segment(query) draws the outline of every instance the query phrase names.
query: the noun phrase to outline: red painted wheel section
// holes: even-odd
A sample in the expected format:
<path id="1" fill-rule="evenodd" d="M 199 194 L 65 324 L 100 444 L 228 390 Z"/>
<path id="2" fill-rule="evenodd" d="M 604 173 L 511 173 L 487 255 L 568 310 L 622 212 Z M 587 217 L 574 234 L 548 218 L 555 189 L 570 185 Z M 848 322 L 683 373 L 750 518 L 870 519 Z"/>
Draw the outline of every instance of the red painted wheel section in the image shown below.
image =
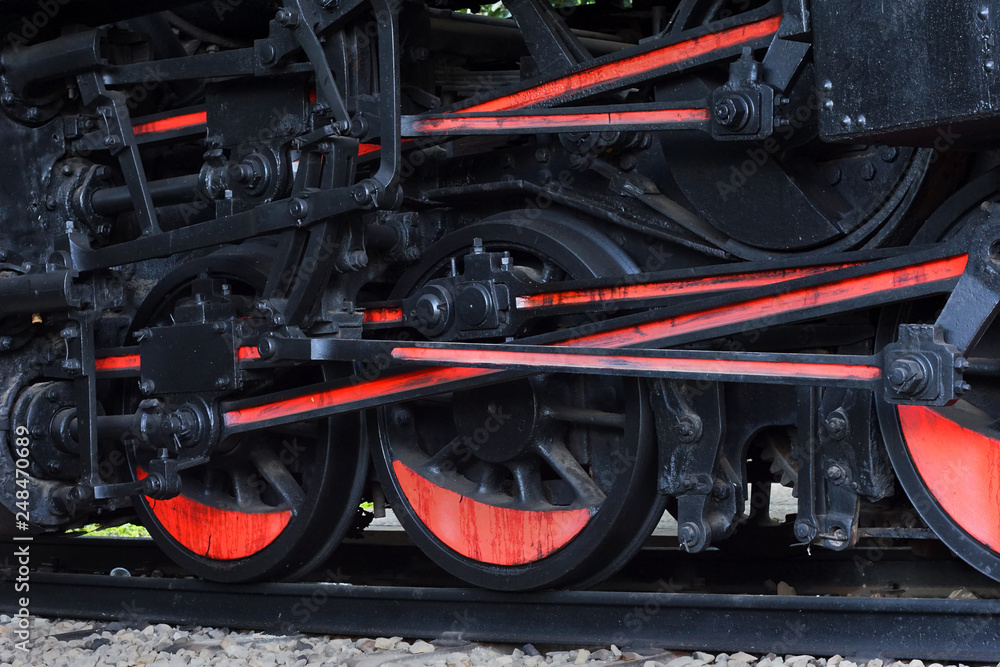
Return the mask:
<path id="1" fill-rule="evenodd" d="M 429 530 L 447 546 L 463 556 L 480 562 L 506 566 L 520 565 L 541 560 L 567 544 L 584 528 L 591 518 L 591 511 L 586 509 L 546 511 L 530 511 L 499 507 L 479 502 L 434 484 L 396 459 L 392 464 L 401 489 L 414 512 Z"/>
<path id="2" fill-rule="evenodd" d="M 898 406 L 898 415 L 903 436 L 915 466 L 928 489 L 943 509 L 961 528 L 978 541 L 1000 553 L 1000 441 L 960 425 L 934 409 L 918 406 Z"/>
<path id="3" fill-rule="evenodd" d="M 273 542 L 287 526 L 291 518 L 291 512 L 287 510 L 265 513 L 244 513 L 212 507 L 182 496 L 164 500 L 156 500 L 146 496 L 145 501 L 163 529 L 181 545 L 193 552 L 214 560 L 232 560 L 249 557 L 263 550 Z M 137 470 L 139 480 L 146 476 L 145 471 Z"/>

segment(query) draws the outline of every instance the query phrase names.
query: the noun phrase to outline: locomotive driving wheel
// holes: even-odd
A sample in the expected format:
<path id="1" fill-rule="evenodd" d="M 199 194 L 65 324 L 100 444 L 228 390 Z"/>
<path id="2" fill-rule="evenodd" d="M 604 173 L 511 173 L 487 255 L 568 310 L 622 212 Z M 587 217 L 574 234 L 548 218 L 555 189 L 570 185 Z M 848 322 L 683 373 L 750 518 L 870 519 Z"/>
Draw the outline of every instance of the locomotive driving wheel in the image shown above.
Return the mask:
<path id="1" fill-rule="evenodd" d="M 410 537 L 444 569 L 476 585 L 505 591 L 592 584 L 618 570 L 640 547 L 663 513 L 664 498 L 656 492 L 654 439 L 644 386 L 636 380 L 545 374 L 395 405 L 376 411 L 381 446 L 374 458 L 390 503 Z M 551 214 L 529 223 L 515 215 L 498 216 L 445 237 L 400 282 L 395 297 L 403 297 L 447 271 L 453 260 L 460 261 L 480 238 L 485 252 L 510 252 L 512 269 L 541 282 L 635 273 L 635 264 L 600 234 L 576 222 Z M 538 325 L 543 331 L 582 323 L 578 317 Z"/>
<path id="2" fill-rule="evenodd" d="M 943 543 L 968 563 L 990 577 L 1000 580 L 1000 325 L 993 324 L 966 355 L 973 363 L 964 373 L 972 387 L 955 404 L 945 407 L 893 405 L 878 400 L 878 416 L 892 465 L 903 488 L 921 517 Z M 942 300 L 929 300 L 888 310 L 883 314 L 879 328 L 879 349 L 894 340 L 900 323 L 934 322 L 943 304 Z M 937 229 L 950 229 L 943 241 L 962 228 L 963 216 L 958 216 L 954 225 L 938 225 Z M 946 206 L 961 202 L 964 194 L 960 190 Z M 984 200 L 976 198 L 975 205 Z"/>
<path id="3" fill-rule="evenodd" d="M 182 471 L 181 495 L 165 500 L 139 497 L 133 502 L 141 521 L 165 553 L 188 570 L 206 579 L 229 582 L 300 577 L 321 564 L 356 523 L 368 461 L 357 414 L 339 418 L 313 421 L 241 435 L 220 444 L 205 464 Z M 134 321 L 133 328 L 169 326 L 176 306 L 209 288 L 224 296 L 235 308 L 238 318 L 249 314 L 266 279 L 267 255 L 219 253 L 184 266 L 162 280 L 145 300 Z M 278 390 L 324 379 L 318 371 L 312 376 L 301 370 L 274 371 L 259 383 L 262 391 Z M 152 452 L 128 447 L 129 468 L 136 479 L 144 476 Z M 135 411 L 139 398 L 134 390 L 125 392 L 125 411 Z"/>

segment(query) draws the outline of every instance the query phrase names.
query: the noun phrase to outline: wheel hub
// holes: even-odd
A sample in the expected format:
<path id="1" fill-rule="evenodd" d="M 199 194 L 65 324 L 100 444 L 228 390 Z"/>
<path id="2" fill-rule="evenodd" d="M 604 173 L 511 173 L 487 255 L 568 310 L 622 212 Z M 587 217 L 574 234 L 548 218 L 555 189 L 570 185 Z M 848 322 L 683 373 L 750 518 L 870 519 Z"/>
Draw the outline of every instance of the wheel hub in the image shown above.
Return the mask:
<path id="1" fill-rule="evenodd" d="M 454 420 L 459 439 L 477 458 L 490 463 L 502 463 L 512 461 L 525 453 L 538 438 L 540 422 L 540 404 L 532 382 L 525 379 L 493 387 L 489 386 L 479 388 L 456 395 L 453 405 Z"/>

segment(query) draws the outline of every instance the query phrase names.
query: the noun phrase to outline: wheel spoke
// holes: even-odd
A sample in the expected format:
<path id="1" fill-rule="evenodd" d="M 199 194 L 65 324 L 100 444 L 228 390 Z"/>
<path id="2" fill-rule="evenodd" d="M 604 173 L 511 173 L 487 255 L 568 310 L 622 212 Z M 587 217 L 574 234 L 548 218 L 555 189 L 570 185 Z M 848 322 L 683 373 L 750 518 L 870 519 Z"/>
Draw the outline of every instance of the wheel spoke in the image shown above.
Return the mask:
<path id="1" fill-rule="evenodd" d="M 460 448 L 461 442 L 460 438 L 456 437 L 424 463 L 424 469 L 432 473 L 439 473 L 446 467 L 449 462 L 453 464 L 464 455 Z"/>
<path id="2" fill-rule="evenodd" d="M 581 502 L 588 506 L 596 506 L 603 502 L 606 496 L 572 454 L 563 442 L 555 439 L 548 439 L 540 442 L 536 445 L 536 450 L 561 478 L 569 484 Z"/>
<path id="3" fill-rule="evenodd" d="M 544 414 L 554 419 L 565 422 L 593 426 L 600 426 L 625 430 L 626 422 L 625 414 L 618 413 L 611 413 L 593 409 L 572 407 L 561 405 L 545 406 Z"/>
<path id="4" fill-rule="evenodd" d="M 250 458 L 257 470 L 287 505 L 292 506 L 297 506 L 305 500 L 306 494 L 290 472 L 273 451 L 259 447 L 251 451 Z"/>
<path id="5" fill-rule="evenodd" d="M 545 501 L 542 491 L 542 480 L 538 465 L 528 461 L 513 461 L 506 464 L 512 475 L 514 480 L 516 500 L 517 504 L 526 507 L 536 507 Z"/>
<path id="6" fill-rule="evenodd" d="M 242 466 L 238 466 L 228 470 L 231 482 L 235 500 L 237 506 L 246 508 L 254 505 L 259 504 L 259 490 L 258 485 L 254 483 L 253 474 L 248 468 Z"/>
<path id="7" fill-rule="evenodd" d="M 475 494 L 481 496 L 492 496 L 502 492 L 503 488 L 503 476 L 500 472 L 500 466 L 480 461 L 476 461 L 475 468 L 471 473 L 474 479 L 478 475 L 477 487 Z"/>

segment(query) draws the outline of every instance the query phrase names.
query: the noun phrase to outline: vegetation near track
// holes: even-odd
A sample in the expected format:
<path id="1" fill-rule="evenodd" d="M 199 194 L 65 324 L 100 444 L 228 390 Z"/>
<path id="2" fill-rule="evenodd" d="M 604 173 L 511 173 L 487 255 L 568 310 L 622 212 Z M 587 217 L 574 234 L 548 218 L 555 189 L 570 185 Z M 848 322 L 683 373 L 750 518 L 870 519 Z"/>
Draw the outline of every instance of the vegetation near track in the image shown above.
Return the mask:
<path id="1" fill-rule="evenodd" d="M 88 537 L 126 537 L 149 538 L 150 536 L 146 529 L 142 526 L 131 524 L 125 524 L 118 526 L 106 528 L 102 528 L 97 524 L 90 524 L 82 528 L 79 532 Z"/>

